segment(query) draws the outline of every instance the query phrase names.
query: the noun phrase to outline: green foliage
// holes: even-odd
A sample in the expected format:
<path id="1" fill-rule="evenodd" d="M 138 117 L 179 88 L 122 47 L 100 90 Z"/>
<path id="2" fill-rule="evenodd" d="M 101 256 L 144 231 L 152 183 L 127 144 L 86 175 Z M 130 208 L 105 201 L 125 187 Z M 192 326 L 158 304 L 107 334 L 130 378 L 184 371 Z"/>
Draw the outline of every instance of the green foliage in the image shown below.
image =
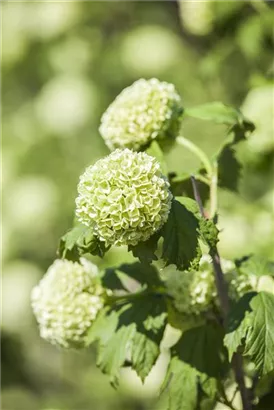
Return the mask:
<path id="1" fill-rule="evenodd" d="M 238 260 L 236 260 L 236 265 L 241 272 L 250 275 L 254 275 L 258 277 L 265 276 L 267 275 L 274 276 L 274 262 L 270 261 L 263 257 L 256 255 L 250 255 Z"/>
<path id="2" fill-rule="evenodd" d="M 79 260 L 80 256 L 84 254 L 89 253 L 93 255 L 97 255 L 103 257 L 106 252 L 110 249 L 110 246 L 106 247 L 104 242 L 100 241 L 98 238 L 93 235 L 92 229 L 87 227 L 83 225 L 77 225 L 61 237 L 58 250 L 58 257 L 75 261 Z"/>
<path id="3" fill-rule="evenodd" d="M 154 266 L 137 262 L 132 264 L 123 264 L 116 268 L 107 268 L 103 276 L 102 281 L 105 287 L 113 291 L 116 290 L 126 290 L 126 285 L 122 283 L 127 281 L 125 280 L 128 278 L 134 279 L 141 286 L 155 287 L 163 285 L 159 277 L 157 269 Z"/>
<path id="4" fill-rule="evenodd" d="M 125 302 L 120 306 L 119 304 L 111 310 L 106 308 L 98 317 L 91 329 L 89 334 L 88 343 L 98 340 L 99 346 L 97 364 L 105 374 L 109 374 L 112 385 L 117 386 L 119 378 L 119 371 L 124 365 L 129 364 L 137 373 L 143 381 L 149 373 L 156 361 L 159 355 L 159 347 L 165 327 L 166 321 L 166 310 L 164 300 L 162 296 L 154 296 L 149 294 L 145 294 L 130 303 Z"/>
<path id="5" fill-rule="evenodd" d="M 167 374 L 162 387 L 162 392 L 168 395 L 169 403 L 168 410 L 192 410 L 196 408 L 200 394 L 200 389 L 206 395 L 212 399 L 216 398 L 217 390 L 217 382 L 224 374 L 226 367 L 224 359 L 225 355 L 223 344 L 223 333 L 219 327 L 212 325 L 204 325 L 185 331 L 179 341 L 171 350 L 171 358 Z M 214 349 L 210 348 L 214 345 Z"/>
<path id="6" fill-rule="evenodd" d="M 200 250 L 198 242 L 198 234 L 199 222 L 195 215 L 181 201 L 173 200 L 171 209 L 168 220 L 162 229 L 162 234 L 164 239 L 163 246 L 162 257 L 167 264 L 175 264 L 178 269 L 188 269 L 198 263 L 200 258 Z"/>
<path id="7" fill-rule="evenodd" d="M 261 375 L 266 375 L 274 370 L 274 360 L 273 356 L 274 344 L 274 321 L 273 317 L 274 305 L 274 295 L 266 292 L 260 292 L 258 295 L 254 296 L 250 299 L 246 294 L 244 303 L 242 299 L 239 302 L 238 309 L 236 309 L 231 313 L 230 320 L 234 324 L 232 328 L 225 337 L 225 343 L 229 350 L 230 356 L 236 351 L 239 346 L 243 343 L 243 354 L 249 357 L 256 367 L 256 371 Z M 239 305 L 241 306 L 242 310 L 240 311 Z M 244 311 L 246 315 L 242 315 Z M 245 311 L 243 308 L 245 304 Z"/>
<path id="8" fill-rule="evenodd" d="M 213 102 L 202 105 L 193 107 L 185 110 L 185 115 L 198 119 L 211 121 L 222 124 L 230 125 L 230 126 L 242 121 L 243 117 L 239 111 L 231 107 L 220 102 Z"/>
<path id="9" fill-rule="evenodd" d="M 198 396 L 197 379 L 197 375 L 195 371 L 188 364 L 181 361 L 179 355 L 174 355 L 171 359 L 169 365 L 166 376 L 164 382 L 162 386 L 162 394 L 167 395 L 168 397 L 168 410 L 192 410 L 196 408 L 197 404 Z"/>
<path id="10" fill-rule="evenodd" d="M 140 261 L 146 263 L 152 263 L 153 260 L 157 260 L 158 259 L 155 253 L 157 249 L 158 241 L 162 233 L 158 232 L 157 233 L 153 235 L 146 241 L 139 242 L 136 246 L 130 245 L 128 246 L 128 250 L 133 252 L 132 253 L 135 257 L 139 258 Z"/>
<path id="11" fill-rule="evenodd" d="M 256 292 L 251 292 L 246 294 L 235 304 L 231 310 L 228 320 L 227 332 L 224 339 L 224 342 L 227 348 L 228 348 L 229 360 L 231 360 L 233 355 L 238 349 L 242 344 L 243 339 L 245 338 L 248 327 L 251 325 L 249 318 L 246 314 L 251 311 L 250 302 L 255 295 L 256 297 Z"/>

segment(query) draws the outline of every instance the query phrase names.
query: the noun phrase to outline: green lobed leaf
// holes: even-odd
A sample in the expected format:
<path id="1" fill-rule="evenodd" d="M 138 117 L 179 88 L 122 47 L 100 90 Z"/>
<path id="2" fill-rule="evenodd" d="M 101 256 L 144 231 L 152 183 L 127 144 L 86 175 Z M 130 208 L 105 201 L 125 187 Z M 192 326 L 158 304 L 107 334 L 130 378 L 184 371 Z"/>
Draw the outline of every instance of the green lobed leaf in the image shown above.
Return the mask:
<path id="1" fill-rule="evenodd" d="M 160 236 L 160 232 L 156 232 L 155 234 L 150 237 L 147 241 L 143 241 L 134 246 L 130 245 L 128 246 L 128 250 L 132 252 L 134 257 L 138 258 L 141 262 L 148 263 L 153 263 L 151 262 L 158 259 L 155 253 L 157 249 L 158 239 L 159 241 Z"/>
<path id="2" fill-rule="evenodd" d="M 250 314 L 252 323 L 252 327 L 249 327 L 246 338 L 245 344 L 244 355 L 249 356 L 255 364 L 257 372 L 261 375 L 265 375 L 274 370 L 274 314 L 274 295 L 267 292 L 261 292 L 251 300 L 250 304 L 252 311 Z"/>
<path id="3" fill-rule="evenodd" d="M 238 186 L 241 175 L 242 165 L 237 159 L 235 154 L 235 150 L 233 144 L 226 144 L 218 156 L 218 185 L 223 188 L 236 192 L 238 191 Z"/>
<path id="4" fill-rule="evenodd" d="M 218 389 L 218 379 L 222 377 L 224 373 L 225 354 L 223 344 L 223 332 L 221 328 L 209 324 L 190 329 L 184 332 L 177 344 L 171 350 L 171 358 L 166 376 L 161 390 L 163 394 L 168 396 L 169 410 L 191 410 L 196 409 L 202 398 L 209 397 L 208 405 L 212 406 Z"/>
<path id="5" fill-rule="evenodd" d="M 178 269 L 188 269 L 200 260 L 200 248 L 198 242 L 198 236 L 199 222 L 192 210 L 190 210 L 194 201 L 188 198 L 181 198 L 180 202 L 177 200 L 173 200 L 168 220 L 162 229 L 162 235 L 164 239 L 163 244 L 162 258 L 166 261 L 166 264 L 175 264 Z M 182 200 L 187 200 L 184 204 Z"/>
<path id="6" fill-rule="evenodd" d="M 100 241 L 98 238 L 93 235 L 92 229 L 83 225 L 77 225 L 61 237 L 57 253 L 60 258 L 67 259 L 75 261 L 79 260 L 80 256 L 84 254 L 88 254 L 97 255 L 103 257 L 104 255 L 110 247 L 106 247 L 104 242 Z"/>
<path id="7" fill-rule="evenodd" d="M 241 121 L 232 125 L 228 131 L 228 133 L 223 145 L 219 151 L 217 155 L 218 171 L 218 182 L 219 186 L 236 192 L 238 191 L 238 186 L 241 175 L 242 165 L 237 158 L 235 149 L 237 144 L 242 141 L 246 140 L 247 136 L 252 132 L 253 132 L 255 128 L 254 124 L 243 118 Z"/>
<path id="8" fill-rule="evenodd" d="M 265 276 L 273 276 L 274 278 L 274 262 L 270 261 L 263 257 L 256 255 L 249 255 L 245 257 L 244 257 L 240 260 L 236 260 L 236 265 L 239 270 L 243 273 L 250 275 L 254 275 L 258 277 Z"/>
<path id="9" fill-rule="evenodd" d="M 203 120 L 207 120 L 222 124 L 233 125 L 238 122 L 242 122 L 243 118 L 242 114 L 237 110 L 230 106 L 226 105 L 221 102 L 212 102 L 206 104 L 186 109 L 185 111 L 185 115 L 199 119 Z"/>
<path id="10" fill-rule="evenodd" d="M 228 331 L 225 337 L 224 342 L 228 349 L 230 358 L 237 350 L 239 346 L 243 345 L 243 355 L 249 357 L 254 363 L 257 371 L 259 375 L 265 375 L 274 370 L 274 318 L 273 314 L 274 310 L 274 295 L 267 292 L 261 292 L 256 295 L 252 293 L 244 295 L 232 311 L 229 317 L 229 321 Z"/>
<path id="11" fill-rule="evenodd" d="M 115 307 L 106 309 L 96 320 L 90 330 L 88 340 L 88 344 L 98 339 L 99 345 L 97 364 L 103 372 L 109 375 L 111 383 L 116 387 L 118 383 L 120 369 L 128 362 L 143 381 L 148 374 L 158 358 L 160 352 L 159 347 L 165 328 L 167 315 L 164 300 L 162 296 L 146 295 L 134 300 L 130 303 L 126 302 Z"/>
<path id="12" fill-rule="evenodd" d="M 189 211 L 193 213 L 198 221 L 199 225 L 198 232 L 200 237 L 204 243 L 213 248 L 217 245 L 218 241 L 218 237 L 219 231 L 217 227 L 213 221 L 209 219 L 205 219 L 205 218 L 201 216 L 199 208 L 196 201 L 190 198 L 182 197 L 176 197 L 176 201 L 177 200 L 186 207 Z"/>
<path id="13" fill-rule="evenodd" d="M 231 360 L 233 355 L 238 349 L 242 344 L 246 336 L 248 330 L 251 325 L 249 313 L 251 309 L 250 303 L 253 297 L 256 296 L 256 292 L 251 292 L 244 295 L 232 308 L 229 314 L 226 334 L 224 338 L 224 343 L 228 350 L 229 360 Z"/>
<path id="14" fill-rule="evenodd" d="M 170 361 L 165 379 L 161 388 L 161 395 L 167 397 L 168 401 L 168 405 L 167 410 L 191 410 L 196 409 L 198 398 L 198 380 L 197 375 L 194 369 L 186 363 L 180 360 L 179 356 L 173 356 Z"/>
<path id="15" fill-rule="evenodd" d="M 208 323 L 204 325 L 192 328 L 184 332 L 180 339 L 174 347 L 174 348 L 180 355 L 180 359 L 195 368 L 199 374 L 204 374 L 209 378 L 211 377 L 218 378 L 222 375 L 224 366 L 225 354 L 223 343 L 223 331 L 221 327 Z M 213 345 L 215 349 L 211 349 Z"/>
<path id="16" fill-rule="evenodd" d="M 143 264 L 139 262 L 137 262 L 130 264 L 123 264 L 116 268 L 107 268 L 102 278 L 102 282 L 105 287 L 112 290 L 128 290 L 124 283 L 127 277 L 131 278 L 138 282 L 141 286 L 145 285 L 151 287 L 161 286 L 162 282 L 159 277 L 156 267 L 147 264 Z"/>

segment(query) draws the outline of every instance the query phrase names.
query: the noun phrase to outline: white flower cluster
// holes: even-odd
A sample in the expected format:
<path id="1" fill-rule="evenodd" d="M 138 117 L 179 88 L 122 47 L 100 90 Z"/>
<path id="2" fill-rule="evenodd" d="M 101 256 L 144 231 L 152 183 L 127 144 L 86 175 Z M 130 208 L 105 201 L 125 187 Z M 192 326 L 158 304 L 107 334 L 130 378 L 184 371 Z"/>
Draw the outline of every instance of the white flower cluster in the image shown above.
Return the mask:
<path id="1" fill-rule="evenodd" d="M 40 336 L 53 344 L 66 348 L 80 348 L 85 346 L 86 335 L 99 310 L 103 307 L 104 301 L 103 297 L 104 291 L 100 283 L 98 268 L 89 261 L 83 260 L 79 263 L 66 260 L 56 260 L 50 267 L 45 275 L 37 286 L 32 290 L 31 299 L 32 307 L 40 328 Z"/>
<path id="2" fill-rule="evenodd" d="M 169 190 L 169 184 L 166 178 L 162 175 L 159 164 L 156 159 L 144 153 L 139 153 L 127 149 L 123 150 L 116 150 L 106 157 L 98 161 L 92 166 L 88 167 L 80 179 L 78 190 L 79 195 L 76 200 L 76 216 L 80 222 L 93 228 L 94 234 L 108 245 L 136 245 L 139 241 L 144 241 L 160 229 L 168 217 L 171 205 L 172 196 Z"/>
<path id="3" fill-rule="evenodd" d="M 149 80 L 141 79 L 135 82 L 120 93 L 102 116 L 101 123 L 99 130 L 108 147 L 112 150 L 116 148 L 129 148 L 134 150 L 138 150 L 155 139 L 162 140 L 166 138 L 175 138 L 180 128 L 183 109 L 182 108 L 180 95 L 176 92 L 174 85 L 166 82 L 162 82 L 154 78 Z"/>

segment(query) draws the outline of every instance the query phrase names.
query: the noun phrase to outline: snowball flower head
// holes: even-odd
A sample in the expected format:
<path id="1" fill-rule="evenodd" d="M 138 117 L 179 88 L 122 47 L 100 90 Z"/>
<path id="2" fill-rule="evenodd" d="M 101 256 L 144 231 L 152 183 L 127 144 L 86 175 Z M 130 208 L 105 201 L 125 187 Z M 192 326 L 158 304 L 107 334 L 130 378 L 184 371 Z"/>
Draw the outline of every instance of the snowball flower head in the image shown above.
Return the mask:
<path id="1" fill-rule="evenodd" d="M 76 216 L 80 222 L 93 228 L 94 235 L 109 245 L 136 245 L 139 241 L 144 241 L 160 229 L 168 217 L 171 205 L 172 196 L 169 190 L 169 184 L 166 178 L 161 174 L 160 165 L 156 159 L 143 152 L 139 153 L 127 149 L 123 150 L 116 150 L 106 157 L 98 161 L 92 166 L 88 167 L 80 179 L 78 190 L 79 195 L 76 200 Z"/>
<path id="2" fill-rule="evenodd" d="M 198 315 L 209 310 L 212 306 L 217 295 L 214 281 L 214 277 L 210 263 L 210 259 L 207 254 L 201 258 L 199 271 L 189 271 L 185 272 L 179 271 L 172 272 L 167 279 L 166 284 L 168 292 L 173 298 L 175 308 L 180 312 L 187 315 Z"/>
<path id="3" fill-rule="evenodd" d="M 87 332 L 104 302 L 104 292 L 100 282 L 98 268 L 88 261 L 82 259 L 80 263 L 64 260 L 56 260 L 49 268 L 47 272 L 38 285 L 32 290 L 31 299 L 32 307 L 40 328 L 40 336 L 53 344 L 66 348 L 80 348 L 85 346 Z"/>
<path id="4" fill-rule="evenodd" d="M 207 312 L 215 308 L 218 304 L 217 293 L 212 265 L 211 264 L 211 258 L 207 255 L 203 255 L 200 262 L 199 271 L 190 271 L 184 272 L 178 271 L 172 272 L 167 276 L 166 284 L 168 292 L 173 298 L 175 308 L 180 312 L 186 315 L 199 315 Z M 221 260 L 224 272 L 227 272 L 234 268 L 234 263 L 226 260 Z"/>
<path id="5" fill-rule="evenodd" d="M 181 103 L 181 99 L 179 95 L 176 91 L 174 85 L 166 82 L 162 82 L 154 78 L 149 80 L 141 79 L 135 82 L 120 93 L 102 116 L 101 123 L 99 130 L 108 147 L 112 150 L 116 148 L 129 148 L 134 150 L 138 150 L 142 147 L 150 143 L 153 139 L 163 140 L 167 138 L 175 138 L 180 128 L 183 109 Z"/>

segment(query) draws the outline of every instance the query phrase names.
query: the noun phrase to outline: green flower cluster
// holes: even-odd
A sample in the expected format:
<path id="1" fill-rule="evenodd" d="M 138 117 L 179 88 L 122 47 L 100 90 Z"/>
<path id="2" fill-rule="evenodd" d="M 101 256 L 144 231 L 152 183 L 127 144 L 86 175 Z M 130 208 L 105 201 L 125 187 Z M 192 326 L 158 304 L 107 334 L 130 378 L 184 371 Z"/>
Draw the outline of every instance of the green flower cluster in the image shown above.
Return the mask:
<path id="1" fill-rule="evenodd" d="M 176 309 L 181 313 L 188 316 L 195 315 L 199 315 L 208 311 L 215 307 L 217 295 L 213 271 L 210 262 L 210 258 L 208 255 L 204 255 L 201 259 L 200 266 L 198 271 L 189 271 L 183 272 L 179 271 L 171 272 L 168 276 L 165 283 L 169 294 L 173 299 L 173 303 Z"/>
<path id="2" fill-rule="evenodd" d="M 66 260 L 56 260 L 49 268 L 47 272 L 38 285 L 32 290 L 31 299 L 32 307 L 40 328 L 40 336 L 53 344 L 66 348 L 80 348 L 85 346 L 87 332 L 96 317 L 99 310 L 103 307 L 104 301 L 104 291 L 100 283 L 98 268 L 87 260 L 81 259 L 81 264 L 79 263 Z"/>
<path id="3" fill-rule="evenodd" d="M 175 89 L 174 85 L 166 82 L 161 82 L 157 79 L 153 78 L 148 80 L 140 79 L 125 89 L 120 93 L 102 116 L 101 123 L 99 130 L 108 147 L 112 150 L 116 148 L 129 148 L 137 151 L 144 146 L 148 145 L 154 139 L 162 140 L 166 138 L 175 138 L 180 128 L 183 109 L 181 103 L 181 99 Z"/>
<path id="4" fill-rule="evenodd" d="M 168 293 L 172 298 L 172 306 L 185 317 L 197 317 L 206 313 L 219 311 L 219 302 L 217 294 L 213 269 L 209 255 L 205 255 L 201 258 L 199 271 L 190 271 L 184 272 L 167 269 L 163 273 L 166 286 Z M 246 272 L 236 268 L 235 264 L 231 261 L 221 259 L 221 263 L 225 278 L 228 288 L 229 296 L 232 301 L 237 301 L 245 294 L 252 291 L 268 290 L 270 292 L 274 292 L 274 280 L 269 276 L 264 276 L 258 277 L 257 275 Z"/>
<path id="5" fill-rule="evenodd" d="M 144 153 L 139 153 L 127 149 L 123 150 L 116 150 L 106 157 L 98 161 L 92 166 L 88 167 L 80 179 L 78 190 L 79 195 L 76 200 L 76 216 L 80 222 L 93 228 L 94 235 L 109 245 L 136 245 L 139 241 L 144 241 L 160 229 L 168 217 L 171 205 L 172 196 L 169 190 L 169 184 L 167 180 L 161 173 L 160 166 L 156 159 Z"/>

